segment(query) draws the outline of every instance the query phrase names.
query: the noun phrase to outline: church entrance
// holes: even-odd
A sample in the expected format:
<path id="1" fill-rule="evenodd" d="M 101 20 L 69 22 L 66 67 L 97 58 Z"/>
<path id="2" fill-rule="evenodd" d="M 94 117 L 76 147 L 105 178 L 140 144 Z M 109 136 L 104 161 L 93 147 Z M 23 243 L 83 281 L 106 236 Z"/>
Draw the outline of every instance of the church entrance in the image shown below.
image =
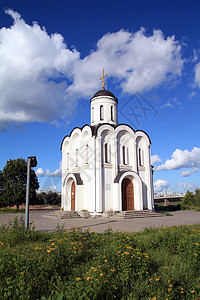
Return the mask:
<path id="1" fill-rule="evenodd" d="M 74 211 L 75 211 L 75 182 L 73 181 L 71 185 L 71 210 Z"/>
<path id="2" fill-rule="evenodd" d="M 134 193 L 133 184 L 131 180 L 127 178 L 124 178 L 122 182 L 122 209 L 123 211 L 128 210 L 134 210 Z"/>

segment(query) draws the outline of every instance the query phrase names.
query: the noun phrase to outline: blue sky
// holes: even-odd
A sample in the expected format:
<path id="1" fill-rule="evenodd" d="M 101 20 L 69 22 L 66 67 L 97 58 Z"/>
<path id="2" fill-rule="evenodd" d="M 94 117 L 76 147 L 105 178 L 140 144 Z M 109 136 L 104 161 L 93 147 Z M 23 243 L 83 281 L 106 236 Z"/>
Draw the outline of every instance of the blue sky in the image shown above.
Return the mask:
<path id="1" fill-rule="evenodd" d="M 106 88 L 114 93 L 119 101 L 119 123 L 127 123 L 135 129 L 142 129 L 148 133 L 152 142 L 151 152 L 152 162 L 155 167 L 154 178 L 155 191 L 160 192 L 165 188 L 180 192 L 188 190 L 194 191 L 200 184 L 199 168 L 200 164 L 200 149 L 199 136 L 200 120 L 199 116 L 200 106 L 200 3 L 193 1 L 125 1 L 119 3 L 115 1 L 44 1 L 1 0 L 0 5 L 0 136 L 1 143 L 0 154 L 0 170 L 4 167 L 7 160 L 36 155 L 38 162 L 36 170 L 40 180 L 40 189 L 49 189 L 60 190 L 61 180 L 60 162 L 61 158 L 60 145 L 64 136 L 70 133 L 74 127 L 90 123 L 90 99 L 97 90 L 101 89 L 100 77 L 103 67 L 107 73 Z"/>

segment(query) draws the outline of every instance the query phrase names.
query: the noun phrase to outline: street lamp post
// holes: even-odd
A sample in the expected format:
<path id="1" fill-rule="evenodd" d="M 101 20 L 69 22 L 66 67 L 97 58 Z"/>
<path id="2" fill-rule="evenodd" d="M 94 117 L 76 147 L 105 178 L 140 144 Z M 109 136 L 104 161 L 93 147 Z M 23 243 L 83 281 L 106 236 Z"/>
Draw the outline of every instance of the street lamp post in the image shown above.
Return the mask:
<path id="1" fill-rule="evenodd" d="M 37 161 L 36 156 L 30 156 L 29 158 L 28 156 L 27 163 L 27 178 L 26 195 L 26 202 L 25 219 L 25 229 L 29 230 L 29 203 L 30 189 L 30 185 L 31 171 L 31 167 L 36 167 L 37 165 Z"/>

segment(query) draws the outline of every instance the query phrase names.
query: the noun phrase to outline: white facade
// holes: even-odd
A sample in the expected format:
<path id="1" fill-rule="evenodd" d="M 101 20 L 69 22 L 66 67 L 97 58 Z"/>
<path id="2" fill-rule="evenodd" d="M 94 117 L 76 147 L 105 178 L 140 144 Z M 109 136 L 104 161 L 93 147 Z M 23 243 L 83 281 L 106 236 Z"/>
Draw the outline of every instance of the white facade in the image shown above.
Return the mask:
<path id="1" fill-rule="evenodd" d="M 61 206 L 66 210 L 71 210 L 80 211 L 84 209 L 93 212 L 101 212 L 111 210 L 117 211 L 126 210 L 142 210 L 146 208 L 150 210 L 154 209 L 153 195 L 152 170 L 150 159 L 150 147 L 151 143 L 148 135 L 144 132 L 139 130 L 135 131 L 129 126 L 125 124 L 118 124 L 118 101 L 112 93 L 105 90 L 101 90 L 95 94 L 91 100 L 91 125 L 86 125 L 81 128 L 76 128 L 72 130 L 71 134 L 63 139 L 61 147 L 62 155 L 62 197 Z"/>

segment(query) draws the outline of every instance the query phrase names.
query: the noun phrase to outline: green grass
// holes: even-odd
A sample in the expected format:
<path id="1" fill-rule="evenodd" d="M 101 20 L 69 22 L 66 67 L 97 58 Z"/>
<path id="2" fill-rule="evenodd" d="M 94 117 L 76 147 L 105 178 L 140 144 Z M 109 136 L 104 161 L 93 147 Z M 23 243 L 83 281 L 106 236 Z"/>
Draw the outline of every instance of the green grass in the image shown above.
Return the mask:
<path id="1" fill-rule="evenodd" d="M 0 208 L 0 214 L 15 213 L 24 213 L 25 211 L 25 209 L 18 209 L 20 210 L 9 208 Z"/>
<path id="2" fill-rule="evenodd" d="M 181 208 L 183 210 L 191 210 L 200 211 L 200 207 L 198 206 L 190 206 L 182 205 Z"/>
<path id="3" fill-rule="evenodd" d="M 14 224 L 10 223 L 6 226 L 1 225 L 0 234 L 0 299 L 60 299 L 97 299 L 101 300 L 112 299 L 162 299 L 176 300 L 181 299 L 200 299 L 200 225 L 145 229 L 143 232 L 133 233 L 113 232 L 109 229 L 102 234 L 73 228 L 65 231 L 58 227 L 56 233 L 37 232 L 33 229 L 26 231 L 22 220 L 15 219 Z"/>

